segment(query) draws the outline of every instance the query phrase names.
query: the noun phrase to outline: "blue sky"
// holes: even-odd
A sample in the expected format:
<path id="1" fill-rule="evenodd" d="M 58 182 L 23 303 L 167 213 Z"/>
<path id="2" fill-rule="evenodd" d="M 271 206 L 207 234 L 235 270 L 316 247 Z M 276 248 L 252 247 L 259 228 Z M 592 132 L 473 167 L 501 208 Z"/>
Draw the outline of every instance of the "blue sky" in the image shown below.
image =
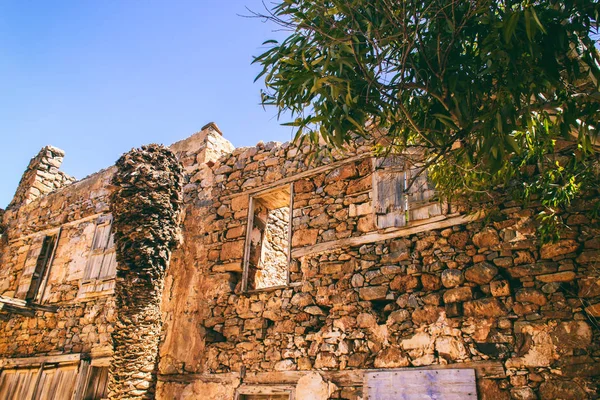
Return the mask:
<path id="1" fill-rule="evenodd" d="M 51 144 L 65 150 L 66 154 L 62 169 L 78 179 L 113 164 L 120 155 L 133 147 L 152 142 L 168 144 L 191 135 L 209 121 L 215 121 L 235 147 L 252 145 L 261 140 L 290 140 L 290 128 L 280 126 L 274 109 L 264 110 L 259 104 L 261 83 L 252 83 L 260 68 L 251 64 L 252 57 L 265 49 L 260 45 L 267 39 L 284 37 L 276 26 L 240 16 L 249 14 L 246 9 L 263 10 L 261 0 L 90 0 L 16 1 L 0 1 L 0 133 L 2 153 L 0 168 L 0 207 L 5 207 L 11 200 L 20 178 L 29 161 L 44 145 Z"/>

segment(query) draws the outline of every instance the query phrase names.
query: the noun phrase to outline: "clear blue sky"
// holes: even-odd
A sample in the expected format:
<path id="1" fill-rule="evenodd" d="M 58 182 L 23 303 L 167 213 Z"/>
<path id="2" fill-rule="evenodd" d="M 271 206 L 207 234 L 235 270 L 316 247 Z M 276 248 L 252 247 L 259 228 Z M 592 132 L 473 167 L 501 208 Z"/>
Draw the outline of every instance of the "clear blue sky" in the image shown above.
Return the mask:
<path id="1" fill-rule="evenodd" d="M 62 170 L 79 179 L 113 164 L 120 155 L 133 147 L 152 142 L 168 144 L 191 135 L 209 121 L 215 121 L 235 147 L 252 145 L 259 141 L 290 140 L 290 128 L 280 126 L 274 109 L 264 110 L 259 104 L 261 83 L 252 83 L 260 68 L 250 64 L 253 56 L 263 52 L 262 41 L 283 36 L 276 26 L 253 19 L 242 18 L 238 14 L 248 14 L 245 8 L 262 11 L 261 0 L 75 0 L 29 1 L 5 0 L 0 3 L 0 136 L 2 153 L 0 167 L 0 207 L 5 207 L 11 200 L 20 178 L 29 161 L 44 145 L 51 144 L 67 151 Z"/>

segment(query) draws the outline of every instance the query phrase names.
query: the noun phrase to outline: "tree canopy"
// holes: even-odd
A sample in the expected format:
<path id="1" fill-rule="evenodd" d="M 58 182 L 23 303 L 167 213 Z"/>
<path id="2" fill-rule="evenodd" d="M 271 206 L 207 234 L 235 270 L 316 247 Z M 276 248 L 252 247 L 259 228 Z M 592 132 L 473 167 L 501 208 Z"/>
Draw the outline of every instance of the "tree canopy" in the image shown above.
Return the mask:
<path id="1" fill-rule="evenodd" d="M 417 147 L 441 195 L 448 198 L 480 196 L 499 186 L 509 187 L 524 198 L 538 197 L 547 209 L 542 216 L 556 222 L 557 211 L 584 191 L 598 188 L 597 154 L 595 148 L 600 112 L 600 56 L 595 46 L 600 8 L 596 0 L 280 0 L 262 16 L 290 32 L 285 40 L 264 42 L 270 47 L 254 60 L 264 68 L 256 79 L 264 79 L 266 90 L 262 92 L 262 104 L 276 106 L 282 115 L 292 115 L 291 121 L 284 124 L 297 127 L 296 141 L 308 140 L 315 145 L 324 142 L 331 148 L 342 147 L 358 135 L 377 139 L 380 152 L 402 152 L 411 147 Z M 563 139 L 575 144 L 562 146 Z"/>

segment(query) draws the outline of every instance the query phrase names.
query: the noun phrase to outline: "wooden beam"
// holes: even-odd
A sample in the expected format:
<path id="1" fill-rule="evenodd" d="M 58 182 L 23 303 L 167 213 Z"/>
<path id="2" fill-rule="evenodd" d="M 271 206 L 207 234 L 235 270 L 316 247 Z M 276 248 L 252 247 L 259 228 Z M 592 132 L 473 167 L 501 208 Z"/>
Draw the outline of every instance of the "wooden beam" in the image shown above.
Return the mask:
<path id="1" fill-rule="evenodd" d="M 26 366 L 39 365 L 43 363 L 49 364 L 52 363 L 64 364 L 67 363 L 74 363 L 79 362 L 82 358 L 86 358 L 80 353 L 76 353 L 72 354 L 52 355 L 41 356 L 37 356 L 20 358 L 10 358 L 0 359 L 0 368 L 16 367 L 21 366 Z"/>
<path id="2" fill-rule="evenodd" d="M 158 381 L 166 382 L 181 383 L 185 384 L 190 383 L 197 381 L 209 383 L 219 383 L 224 384 L 231 383 L 231 381 L 240 379 L 240 374 L 236 372 L 231 373 L 211 374 L 159 374 L 157 377 Z"/>
<path id="3" fill-rule="evenodd" d="M 35 311 L 32 309 L 18 307 L 13 305 L 4 303 L 0 303 L 0 311 L 1 313 L 10 315 L 11 314 L 15 314 L 22 315 L 27 317 L 31 317 L 35 316 Z"/>
<path id="4" fill-rule="evenodd" d="M 311 372 L 317 372 L 322 375 L 324 379 L 329 380 L 339 386 L 362 386 L 365 372 L 420 370 L 459 369 L 473 369 L 477 378 L 500 379 L 507 378 L 502 361 L 472 361 L 474 362 L 454 363 L 441 365 L 437 364 L 423 367 L 413 367 L 390 369 L 368 369 L 321 371 L 317 370 L 307 371 L 281 371 L 259 372 L 248 372 L 242 381 L 246 385 L 296 385 L 299 379 Z M 165 382 L 190 383 L 197 381 L 215 383 L 229 383 L 233 380 L 240 379 L 240 374 L 236 372 L 217 374 L 180 374 L 158 375 L 158 380 Z"/>
<path id="5" fill-rule="evenodd" d="M 20 299 L 3 296 L 0 296 L 0 310 L 4 313 L 13 313 L 21 315 L 30 316 L 30 317 L 35 315 L 35 311 L 39 311 L 50 312 L 54 313 L 58 310 L 58 306 L 46 305 L 28 302 L 24 300 Z"/>
<path id="6" fill-rule="evenodd" d="M 409 236 L 418 233 L 433 230 L 442 229 L 457 225 L 464 224 L 475 221 L 483 217 L 482 212 L 473 215 L 443 216 L 435 217 L 427 220 L 417 221 L 404 227 L 384 232 L 374 232 L 365 234 L 360 236 L 325 242 L 292 250 L 292 258 L 299 258 L 308 255 L 313 255 L 341 248 L 355 246 L 360 246 L 364 244 L 372 243 L 400 237 Z"/>

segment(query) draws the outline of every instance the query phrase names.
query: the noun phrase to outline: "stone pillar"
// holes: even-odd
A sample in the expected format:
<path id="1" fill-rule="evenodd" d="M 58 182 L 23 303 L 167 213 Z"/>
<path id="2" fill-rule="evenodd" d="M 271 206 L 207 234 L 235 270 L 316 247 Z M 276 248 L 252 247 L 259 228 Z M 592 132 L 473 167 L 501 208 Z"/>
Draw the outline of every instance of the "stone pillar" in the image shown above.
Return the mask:
<path id="1" fill-rule="evenodd" d="M 179 218 L 182 201 L 182 167 L 171 150 L 159 145 L 149 145 L 126 153 L 116 163 L 117 171 L 111 183 L 116 187 L 111 197 L 110 209 L 113 215 L 113 227 L 118 265 L 115 290 L 117 321 L 112 334 L 114 353 L 110 368 L 109 399 L 145 399 L 154 398 L 159 342 L 162 324 L 160 306 L 165 274 L 173 248 L 177 245 L 179 236 Z"/>

